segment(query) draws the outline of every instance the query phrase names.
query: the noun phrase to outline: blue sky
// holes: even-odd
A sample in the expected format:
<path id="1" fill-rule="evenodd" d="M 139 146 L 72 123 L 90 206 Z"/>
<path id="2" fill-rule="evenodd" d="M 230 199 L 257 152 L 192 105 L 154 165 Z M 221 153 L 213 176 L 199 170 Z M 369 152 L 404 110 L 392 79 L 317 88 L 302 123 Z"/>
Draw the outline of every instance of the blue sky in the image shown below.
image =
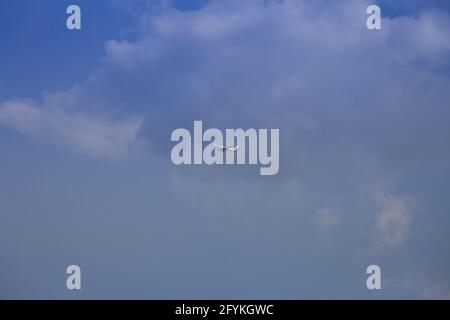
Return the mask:
<path id="1" fill-rule="evenodd" d="M 66 8 L 72 1 L 24 0 L 0 2 L 0 268 L 0 298 L 238 298 L 369 298 L 445 299 L 450 297 L 449 207 L 450 155 L 448 145 L 450 110 L 450 6 L 443 1 L 380 1 L 383 30 L 370 32 L 365 26 L 367 0 L 311 1 L 296 0 L 276 1 L 76 1 L 82 11 L 82 31 L 70 31 L 65 28 Z M 170 162 L 170 133 L 177 128 L 192 128 L 193 120 L 203 120 L 205 127 L 230 128 L 280 128 L 280 173 L 274 177 L 261 177 L 254 166 L 210 167 L 177 167 Z M 65 289 L 65 268 L 71 264 L 81 265 L 83 290 L 76 292 Z M 381 265 L 382 291 L 367 291 L 365 269 L 370 264 Z"/>

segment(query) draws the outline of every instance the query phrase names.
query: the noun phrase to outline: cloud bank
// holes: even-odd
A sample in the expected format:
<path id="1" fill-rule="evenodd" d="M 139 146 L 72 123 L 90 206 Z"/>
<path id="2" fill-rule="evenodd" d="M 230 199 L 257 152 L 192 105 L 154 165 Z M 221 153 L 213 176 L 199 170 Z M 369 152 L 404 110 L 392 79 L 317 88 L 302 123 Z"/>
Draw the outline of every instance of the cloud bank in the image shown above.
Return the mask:
<path id="1" fill-rule="evenodd" d="M 167 159 L 167 179 L 171 201 L 183 204 L 183 214 L 211 231 L 219 243 L 249 250 L 265 246 L 272 249 L 267 261 L 282 261 L 281 274 L 294 274 L 304 261 L 318 259 L 345 272 L 356 253 L 363 252 L 365 262 L 374 246 L 382 249 L 374 256 L 380 259 L 397 252 L 391 259 L 402 265 L 401 250 L 424 239 L 427 245 L 415 251 L 416 262 L 428 257 L 429 247 L 443 240 L 426 233 L 418 222 L 424 215 L 431 226 L 440 225 L 439 212 L 448 212 L 449 204 L 440 201 L 441 207 L 437 207 L 432 193 L 439 192 L 436 181 L 448 175 L 450 152 L 448 146 L 450 110 L 450 16 L 444 11 L 423 9 L 414 16 L 382 17 L 382 31 L 371 31 L 366 28 L 366 11 L 369 1 L 229 0 L 210 2 L 198 10 L 180 11 L 167 6 L 141 14 L 134 40 L 108 40 L 102 63 L 84 82 L 65 92 L 45 94 L 42 102 L 14 100 L 0 102 L 0 124 L 31 137 L 84 154 L 109 158 L 127 157 L 136 147 L 159 159 Z M 223 128 L 280 128 L 280 173 L 268 181 L 256 176 L 253 168 L 176 168 L 170 166 L 170 133 L 177 128 L 190 128 L 194 120 L 202 120 L 207 127 Z M 319 248 L 317 234 L 330 233 L 333 241 L 327 248 Z M 450 260 L 448 253 L 437 252 L 430 261 L 445 266 Z M 250 266 L 261 257 L 262 253 L 254 259 L 240 257 Z M 450 277 L 448 267 L 442 274 L 443 279 Z M 356 258 L 357 270 L 366 269 Z M 420 209 L 411 210 L 412 203 Z"/>

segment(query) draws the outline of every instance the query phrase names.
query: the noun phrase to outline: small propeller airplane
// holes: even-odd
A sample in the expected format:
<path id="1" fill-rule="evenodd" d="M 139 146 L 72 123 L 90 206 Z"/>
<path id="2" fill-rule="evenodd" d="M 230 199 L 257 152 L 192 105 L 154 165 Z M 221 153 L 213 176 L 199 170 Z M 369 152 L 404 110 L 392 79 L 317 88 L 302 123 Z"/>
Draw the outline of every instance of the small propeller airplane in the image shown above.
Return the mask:
<path id="1" fill-rule="evenodd" d="M 233 151 L 233 152 L 238 150 L 238 147 L 236 146 L 231 146 L 233 145 L 227 146 L 219 145 L 215 145 L 216 148 L 224 152 L 227 151 Z"/>

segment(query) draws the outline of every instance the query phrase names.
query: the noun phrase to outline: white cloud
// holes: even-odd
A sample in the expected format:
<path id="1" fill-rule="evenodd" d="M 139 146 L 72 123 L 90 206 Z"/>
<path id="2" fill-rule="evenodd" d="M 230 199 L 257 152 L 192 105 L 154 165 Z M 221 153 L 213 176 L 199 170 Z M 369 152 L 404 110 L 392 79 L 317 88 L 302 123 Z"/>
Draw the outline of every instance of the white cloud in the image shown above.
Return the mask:
<path id="1" fill-rule="evenodd" d="M 103 63 L 82 87 L 114 109 L 138 110 L 137 114 L 145 120 L 147 139 L 166 153 L 165 134 L 178 126 L 191 124 L 194 117 L 200 118 L 212 126 L 282 127 L 283 140 L 299 140 L 299 148 L 293 151 L 306 154 L 302 144 L 310 144 L 325 150 L 330 147 L 330 136 L 345 142 L 344 148 L 353 149 L 370 144 L 370 151 L 378 157 L 395 157 L 400 152 L 388 152 L 398 145 L 402 145 L 401 155 L 423 148 L 433 148 L 441 153 L 446 142 L 442 137 L 450 133 L 444 115 L 450 98 L 448 79 L 414 64 L 419 59 L 439 66 L 444 63 L 449 49 L 449 15 L 437 12 L 425 12 L 415 17 L 391 18 L 383 17 L 383 29 L 379 32 L 369 32 L 365 25 L 367 1 L 350 0 L 333 2 L 290 0 L 282 1 L 213 1 L 199 10 L 183 12 L 163 6 L 163 10 L 156 10 L 143 14 L 146 26 L 140 30 L 136 40 L 110 41 L 106 43 Z M 422 115 L 424 104 L 433 99 L 435 105 L 427 110 L 427 118 L 440 132 L 421 130 L 423 135 L 431 135 L 412 144 L 411 132 L 425 125 Z M 128 130 L 121 142 L 133 140 L 133 128 L 139 127 L 138 122 L 126 120 Z M 404 109 L 407 105 L 410 114 L 409 121 L 404 121 Z M 286 162 L 287 167 L 297 165 L 291 156 Z M 423 158 L 433 152 L 419 152 Z M 434 144 L 421 142 L 433 138 Z M 78 103 L 74 108 L 81 108 L 83 104 Z M 335 158 L 341 156 L 333 150 Z"/>
<path id="2" fill-rule="evenodd" d="M 406 241 L 408 234 L 412 215 L 411 214 L 408 202 L 405 198 L 391 195 L 379 194 L 377 196 L 377 202 L 379 209 L 375 219 L 377 235 L 377 241 L 378 245 L 390 247 L 397 247 L 402 245 Z"/>
<path id="3" fill-rule="evenodd" d="M 141 119 L 132 119 L 113 121 L 99 118 L 86 114 L 56 106 L 40 106 L 31 102 L 7 101 L 0 104 L 0 123 L 30 137 L 56 145 L 84 154 L 95 157 L 103 157 L 115 159 L 127 157 L 131 151 L 142 143 L 138 137 L 138 132 L 141 125 Z"/>

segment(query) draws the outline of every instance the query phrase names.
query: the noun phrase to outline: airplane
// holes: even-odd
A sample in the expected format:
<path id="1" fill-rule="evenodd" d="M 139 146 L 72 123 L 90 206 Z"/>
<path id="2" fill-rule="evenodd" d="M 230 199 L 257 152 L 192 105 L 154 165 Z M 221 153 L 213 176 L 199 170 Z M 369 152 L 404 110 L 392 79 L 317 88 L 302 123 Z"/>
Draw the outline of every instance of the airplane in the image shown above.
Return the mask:
<path id="1" fill-rule="evenodd" d="M 215 145 L 216 148 L 224 152 L 227 151 L 233 151 L 233 152 L 238 150 L 238 147 L 236 146 L 231 146 Z"/>

